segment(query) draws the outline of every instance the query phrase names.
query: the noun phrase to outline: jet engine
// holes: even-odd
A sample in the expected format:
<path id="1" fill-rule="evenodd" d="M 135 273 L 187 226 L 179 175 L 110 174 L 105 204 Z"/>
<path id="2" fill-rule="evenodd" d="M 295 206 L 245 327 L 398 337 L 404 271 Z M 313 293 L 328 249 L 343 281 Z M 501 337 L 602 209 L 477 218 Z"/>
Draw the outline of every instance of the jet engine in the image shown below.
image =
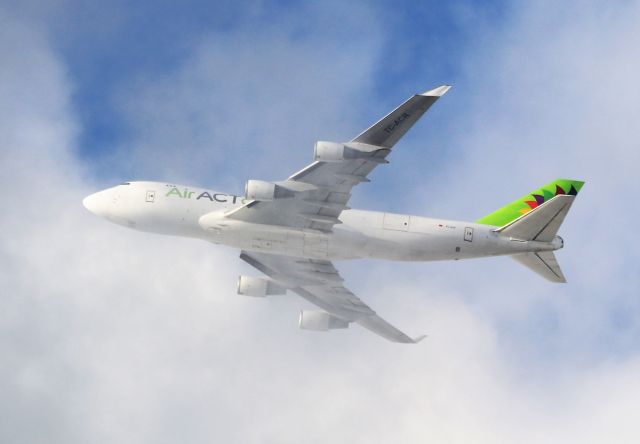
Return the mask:
<path id="1" fill-rule="evenodd" d="M 269 295 L 282 295 L 286 293 L 286 288 L 281 286 L 269 279 L 257 277 L 243 276 L 239 276 L 237 289 L 237 293 L 241 295 L 257 297 L 263 297 Z"/>
<path id="2" fill-rule="evenodd" d="M 317 141 L 314 147 L 314 158 L 316 161 L 333 162 L 337 162 L 345 160 L 358 159 L 365 159 L 382 163 L 384 163 L 384 160 L 376 157 L 374 157 L 374 153 L 380 150 L 380 147 L 376 147 L 364 144 L 360 144 L 357 146 L 348 146 L 340 143 L 321 141 Z"/>
<path id="3" fill-rule="evenodd" d="M 274 183 L 258 180 L 248 180 L 245 187 L 245 196 L 247 200 L 270 201 L 275 199 L 293 197 L 294 193 L 290 190 Z"/>
<path id="4" fill-rule="evenodd" d="M 334 329 L 348 328 L 349 323 L 324 311 L 308 310 L 304 310 L 300 312 L 299 323 L 299 327 L 304 330 L 323 331 Z"/>

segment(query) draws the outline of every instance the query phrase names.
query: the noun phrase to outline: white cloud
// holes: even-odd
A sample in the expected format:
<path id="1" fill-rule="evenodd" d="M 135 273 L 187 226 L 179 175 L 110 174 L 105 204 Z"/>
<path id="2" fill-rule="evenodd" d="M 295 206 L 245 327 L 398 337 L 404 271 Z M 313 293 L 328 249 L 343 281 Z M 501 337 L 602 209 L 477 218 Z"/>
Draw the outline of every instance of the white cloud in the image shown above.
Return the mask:
<path id="1" fill-rule="evenodd" d="M 460 138 L 469 159 L 460 163 L 458 185 L 483 183 L 485 194 L 475 190 L 468 211 L 488 210 L 507 187 L 518 192 L 539 179 L 539 172 L 588 174 L 594 185 L 587 184 L 567 222 L 568 238 L 591 239 L 584 247 L 573 241 L 562 255 L 573 283 L 556 290 L 500 260 L 450 264 L 343 264 L 350 285 L 381 313 L 410 332 L 431 334 L 419 347 L 405 347 L 387 343 L 358 328 L 323 336 L 296 330 L 296 310 L 304 304 L 293 297 L 253 300 L 234 296 L 235 275 L 247 270 L 232 251 L 189 240 L 158 237 L 125 230 L 92 217 L 79 203 L 95 187 L 84 166 L 74 156 L 78 124 L 69 103 L 71 88 L 63 66 L 39 30 L 4 15 L 0 29 L 0 133 L 2 141 L 0 184 L 5 212 L 0 219 L 0 304 L 0 442 L 423 442 L 636 442 L 639 430 L 634 407 L 640 397 L 635 382 L 640 363 L 632 341 L 609 354 L 595 335 L 622 341 L 622 334 L 598 311 L 633 306 L 633 293 L 620 287 L 638 284 L 632 264 L 638 251 L 621 251 L 606 231 L 594 233 L 594 226 L 607 224 L 610 215 L 634 210 L 612 194 L 635 180 L 631 164 L 638 160 L 632 135 L 637 91 L 628 87 L 637 68 L 630 62 L 638 10 L 622 7 L 597 20 L 591 13 L 578 16 L 561 32 L 555 23 L 548 37 L 526 30 L 549 26 L 538 9 L 530 10 L 497 36 L 514 38 L 508 45 L 495 41 L 495 70 L 482 71 L 497 78 L 488 90 L 479 92 L 475 116 L 487 103 L 493 115 L 477 119 L 471 137 Z M 340 113 L 357 97 L 360 80 L 375 68 L 375 54 L 357 60 L 365 69 L 355 77 L 341 78 L 325 67 L 314 70 L 310 49 L 329 51 L 321 42 L 297 42 L 271 30 L 252 61 L 254 41 L 246 36 L 233 51 L 212 37 L 196 46 L 191 59 L 126 103 L 138 129 L 133 159 L 141 160 L 157 146 L 157 157 L 139 172 L 205 176 L 200 164 L 220 166 L 208 153 L 219 155 L 236 137 L 267 137 L 267 147 L 281 153 L 293 148 L 277 145 L 292 133 L 307 158 L 312 136 L 324 128 L 351 134 Z M 205 157 L 173 156 L 173 145 L 185 139 Z M 242 175 L 268 171 L 266 165 L 242 166 Z M 609 75 L 622 77 L 602 90 L 599 79 Z M 288 82 L 294 81 L 295 96 L 280 94 Z M 596 33 L 595 45 L 572 46 Z M 544 85 L 544 103 L 529 97 Z M 278 106 L 266 120 L 261 117 L 273 100 Z M 218 93 L 230 115 L 214 107 Z M 459 206 L 460 187 L 452 186 L 449 192 Z M 275 78 L 267 92 L 260 90 L 265 78 Z M 292 126 L 285 124 L 289 115 L 304 116 Z M 597 266 L 622 282 L 615 286 Z M 199 93 L 215 79 L 214 93 Z M 542 81 L 535 71 L 538 66 L 550 75 Z M 632 316 L 629 334 L 637 331 L 637 317 Z M 601 294 L 612 288 L 614 297 L 610 302 Z M 243 67 L 239 80 L 234 78 L 233 67 Z M 519 150 L 509 149 L 515 139 L 523 144 Z M 340 72 L 353 62 L 341 58 Z M 224 142 L 207 145 L 218 133 Z M 631 227 L 624 218 L 616 219 L 620 227 Z M 222 75 L 214 68 L 226 63 Z M 225 164 L 236 155 L 226 152 Z M 517 273 L 511 283 L 505 273 Z"/>
<path id="2" fill-rule="evenodd" d="M 635 232 L 634 222 L 640 214 L 633 204 L 636 178 L 635 166 L 640 160 L 636 141 L 639 93 L 633 85 L 640 70 L 637 55 L 637 26 L 640 21 L 640 9 L 636 3 L 604 7 L 588 4 L 549 13 L 549 8 L 531 5 L 516 13 L 504 28 L 487 31 L 483 43 L 469 59 L 467 80 L 462 86 L 469 91 L 470 112 L 463 119 L 454 144 L 452 166 L 428 184 L 433 191 L 427 197 L 415 196 L 440 214 L 456 214 L 461 218 L 473 219 L 554 178 L 566 176 L 587 180 L 586 184 L 561 232 L 566 241 L 566 249 L 558 255 L 570 281 L 570 286 L 551 288 L 543 282 L 530 280 L 526 271 L 507 260 L 501 260 L 501 270 L 488 262 L 478 266 L 495 277 L 498 270 L 500 281 L 482 300 L 499 310 L 508 307 L 507 317 L 519 313 L 521 330 L 535 347 L 541 341 L 535 337 L 536 322 L 551 321 L 542 331 L 561 355 L 596 361 L 614 350 L 634 350 L 640 323 L 637 315 L 639 306 L 634 291 L 639 285 L 637 240 L 624 234 Z M 512 286 L 519 294 L 507 301 L 497 286 L 502 286 L 516 273 Z M 434 194 L 442 197 L 435 202 L 430 198 Z M 469 184 L 483 184 L 474 188 Z"/>

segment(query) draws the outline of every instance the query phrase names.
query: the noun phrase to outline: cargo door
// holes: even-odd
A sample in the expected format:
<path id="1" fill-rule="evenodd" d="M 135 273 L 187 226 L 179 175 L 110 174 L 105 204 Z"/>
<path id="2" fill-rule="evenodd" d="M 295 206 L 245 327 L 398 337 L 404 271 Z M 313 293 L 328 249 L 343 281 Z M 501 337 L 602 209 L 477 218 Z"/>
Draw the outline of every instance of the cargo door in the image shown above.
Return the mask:
<path id="1" fill-rule="evenodd" d="M 464 240 L 468 242 L 472 242 L 473 240 L 473 228 L 469 227 L 465 227 L 464 236 Z"/>

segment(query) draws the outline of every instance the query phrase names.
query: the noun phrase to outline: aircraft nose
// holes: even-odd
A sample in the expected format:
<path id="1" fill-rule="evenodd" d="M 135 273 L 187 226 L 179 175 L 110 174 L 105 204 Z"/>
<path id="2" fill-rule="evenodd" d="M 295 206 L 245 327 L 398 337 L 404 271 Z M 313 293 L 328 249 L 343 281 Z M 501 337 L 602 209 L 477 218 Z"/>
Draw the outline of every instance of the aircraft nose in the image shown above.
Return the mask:
<path id="1" fill-rule="evenodd" d="M 103 200 L 104 201 L 103 197 L 100 192 L 89 195 L 84 198 L 82 202 L 83 206 L 88 210 L 93 213 L 97 215 L 102 215 L 104 210 Z"/>

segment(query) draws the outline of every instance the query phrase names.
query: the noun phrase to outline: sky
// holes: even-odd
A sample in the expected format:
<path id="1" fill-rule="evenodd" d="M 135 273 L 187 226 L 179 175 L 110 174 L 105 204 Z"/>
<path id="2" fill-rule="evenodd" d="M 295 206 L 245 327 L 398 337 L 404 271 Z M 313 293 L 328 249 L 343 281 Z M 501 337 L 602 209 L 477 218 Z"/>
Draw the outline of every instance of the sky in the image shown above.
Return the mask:
<path id="1" fill-rule="evenodd" d="M 439 2 L 147 2 L 28 1 L 0 0 L 0 182 L 3 208 L 0 223 L 0 442 L 59 443 L 202 443 L 209 442 L 274 443 L 470 442 L 485 443 L 637 443 L 640 436 L 640 246 L 637 238 L 640 95 L 640 3 L 631 1 Z M 199 241 L 134 232 L 99 219 L 81 207 L 83 196 L 127 180 L 160 180 L 241 194 L 246 179 L 282 180 L 311 161 L 314 140 L 347 141 L 411 95 L 445 83 L 454 86 L 395 148 L 390 161 L 354 192 L 352 207 L 473 221 L 558 176 L 587 181 L 560 231 L 566 247 L 557 254 L 569 283 L 550 284 L 508 258 L 432 263 L 399 263 L 367 260 L 337 263 L 349 287 L 382 316 L 411 335 L 429 335 L 417 346 L 393 345 L 358 327 L 321 335 L 297 329 L 298 312 L 309 305 L 294 295 L 256 300 L 235 295 L 236 275 L 254 273 L 233 250 Z"/>

